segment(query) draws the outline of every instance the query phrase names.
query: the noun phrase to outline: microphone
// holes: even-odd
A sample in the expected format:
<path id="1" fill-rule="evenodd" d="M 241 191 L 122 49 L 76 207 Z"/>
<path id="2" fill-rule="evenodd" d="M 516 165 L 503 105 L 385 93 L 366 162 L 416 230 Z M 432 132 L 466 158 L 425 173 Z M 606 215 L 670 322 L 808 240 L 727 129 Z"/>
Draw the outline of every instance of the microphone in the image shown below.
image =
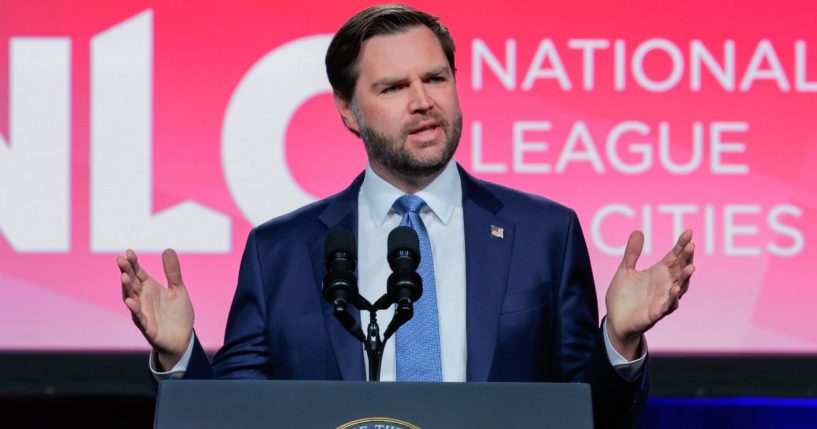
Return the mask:
<path id="1" fill-rule="evenodd" d="M 356 263 L 356 242 L 354 234 L 349 229 L 337 228 L 330 231 L 325 242 L 325 263 L 327 270 L 323 283 L 323 296 L 334 308 L 336 312 L 344 311 L 349 303 L 354 303 L 358 295 L 357 280 L 354 274 Z"/>
<path id="2" fill-rule="evenodd" d="M 420 262 L 421 256 L 419 245 L 419 239 L 416 232 L 412 228 L 405 226 L 400 226 L 391 231 L 388 238 L 388 247 L 387 260 L 393 272 L 389 277 L 387 284 L 387 292 L 390 297 L 398 306 L 398 311 L 411 308 L 413 303 L 417 301 L 422 294 L 422 280 L 416 270 Z"/>

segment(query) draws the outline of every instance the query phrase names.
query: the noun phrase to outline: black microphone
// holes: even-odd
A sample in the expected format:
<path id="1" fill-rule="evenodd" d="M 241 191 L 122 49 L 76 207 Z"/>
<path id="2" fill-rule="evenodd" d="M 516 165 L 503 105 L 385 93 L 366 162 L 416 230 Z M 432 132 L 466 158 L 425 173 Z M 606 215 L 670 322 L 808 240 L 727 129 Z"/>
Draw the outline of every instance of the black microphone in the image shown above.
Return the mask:
<path id="1" fill-rule="evenodd" d="M 325 263 L 327 270 L 323 283 L 323 297 L 338 311 L 344 311 L 349 303 L 353 303 L 358 295 L 357 280 L 354 274 L 356 263 L 356 242 L 354 234 L 347 229 L 337 228 L 330 231 L 325 242 Z"/>
<path id="2" fill-rule="evenodd" d="M 419 245 L 419 239 L 416 232 L 412 228 L 405 226 L 400 226 L 391 231 L 388 238 L 388 248 L 387 259 L 393 272 L 388 279 L 387 286 L 387 292 L 393 301 L 398 304 L 398 311 L 401 307 L 410 306 L 419 299 L 422 294 L 422 280 L 416 270 L 420 262 L 421 256 Z"/>

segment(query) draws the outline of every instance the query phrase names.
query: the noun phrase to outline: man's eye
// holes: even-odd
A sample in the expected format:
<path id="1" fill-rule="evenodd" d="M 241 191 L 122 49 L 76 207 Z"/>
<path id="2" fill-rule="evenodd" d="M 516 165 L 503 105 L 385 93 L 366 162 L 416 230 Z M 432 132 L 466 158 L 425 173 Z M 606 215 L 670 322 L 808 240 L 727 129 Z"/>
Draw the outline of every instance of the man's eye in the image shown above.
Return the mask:
<path id="1" fill-rule="evenodd" d="M 436 77 L 431 77 L 429 80 L 430 83 L 442 83 L 446 81 L 446 80 L 444 77 L 440 76 L 434 76 Z"/>
<path id="2" fill-rule="evenodd" d="M 395 92 L 399 91 L 400 87 L 397 85 L 392 85 L 383 89 L 382 93 L 395 93 Z"/>

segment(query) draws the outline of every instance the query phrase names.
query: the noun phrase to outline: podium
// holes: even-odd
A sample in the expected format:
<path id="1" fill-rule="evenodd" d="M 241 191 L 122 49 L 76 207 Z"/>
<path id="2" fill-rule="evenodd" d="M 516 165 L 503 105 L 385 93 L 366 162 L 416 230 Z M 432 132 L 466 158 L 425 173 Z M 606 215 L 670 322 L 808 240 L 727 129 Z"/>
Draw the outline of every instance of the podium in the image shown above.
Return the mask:
<path id="1" fill-rule="evenodd" d="M 593 429 L 590 386 L 586 384 L 558 383 L 418 383 L 310 381 L 210 380 L 168 380 L 160 383 L 155 416 L 155 429 L 215 429 L 234 428 L 385 429 L 532 428 Z"/>

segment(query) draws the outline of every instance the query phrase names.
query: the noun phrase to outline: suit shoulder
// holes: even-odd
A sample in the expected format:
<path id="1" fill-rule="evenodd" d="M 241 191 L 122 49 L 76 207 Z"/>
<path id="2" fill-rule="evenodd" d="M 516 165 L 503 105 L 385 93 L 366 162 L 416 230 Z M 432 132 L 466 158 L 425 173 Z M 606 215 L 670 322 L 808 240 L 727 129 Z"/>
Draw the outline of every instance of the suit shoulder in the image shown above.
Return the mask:
<path id="1" fill-rule="evenodd" d="M 483 187 L 501 202 L 503 212 L 525 216 L 523 217 L 534 216 L 539 217 L 546 214 L 551 220 L 555 217 L 567 220 L 576 216 L 575 211 L 569 207 L 546 197 L 539 195 L 529 193 L 494 183 L 481 180 L 477 180 L 479 184 Z"/>
<path id="2" fill-rule="evenodd" d="M 279 240 L 284 239 L 293 234 L 301 239 L 310 237 L 312 232 L 323 230 L 322 218 L 329 221 L 338 220 L 355 211 L 360 188 L 365 174 L 360 173 L 348 187 L 333 195 L 316 201 L 296 209 L 288 213 L 269 220 L 254 228 L 251 234 L 260 238 L 272 236 Z"/>
<path id="3" fill-rule="evenodd" d="M 267 231 L 283 229 L 291 229 L 311 220 L 316 220 L 326 209 L 328 205 L 328 199 L 323 199 L 311 203 L 296 209 L 290 212 L 268 220 L 256 227 L 255 230 L 259 233 Z"/>
<path id="4" fill-rule="evenodd" d="M 340 193 L 314 202 L 294 210 L 288 213 L 269 220 L 254 228 L 251 234 L 255 235 L 257 239 L 264 241 L 271 239 L 278 240 L 297 239 L 301 240 L 311 237 L 321 231 L 325 231 L 325 225 L 320 221 L 322 217 L 334 211 L 347 209 L 350 213 L 356 203 L 356 193 L 352 199 L 347 190 Z"/>

